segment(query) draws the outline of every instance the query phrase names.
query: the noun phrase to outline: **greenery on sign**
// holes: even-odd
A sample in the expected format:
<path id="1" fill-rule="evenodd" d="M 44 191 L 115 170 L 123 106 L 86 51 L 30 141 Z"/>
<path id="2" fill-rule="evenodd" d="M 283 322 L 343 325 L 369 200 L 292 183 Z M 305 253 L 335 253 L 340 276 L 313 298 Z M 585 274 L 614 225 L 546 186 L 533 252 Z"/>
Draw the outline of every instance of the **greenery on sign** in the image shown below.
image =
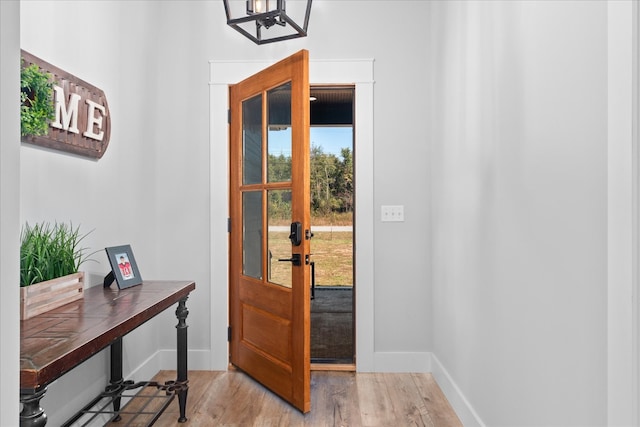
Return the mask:
<path id="1" fill-rule="evenodd" d="M 77 273 L 81 264 L 90 260 L 90 256 L 96 253 L 86 254 L 87 249 L 81 246 L 81 242 L 89 233 L 81 234 L 79 227 L 75 227 L 71 224 L 57 223 L 52 224 L 44 222 L 31 226 L 26 223 L 21 232 L 20 267 L 20 286 L 22 287 L 64 276 L 70 274 Z"/>
<path id="2" fill-rule="evenodd" d="M 49 124 L 55 117 L 55 109 L 53 99 L 53 79 L 52 75 L 41 70 L 36 63 L 21 69 L 21 136 L 42 136 L 48 133 Z"/>

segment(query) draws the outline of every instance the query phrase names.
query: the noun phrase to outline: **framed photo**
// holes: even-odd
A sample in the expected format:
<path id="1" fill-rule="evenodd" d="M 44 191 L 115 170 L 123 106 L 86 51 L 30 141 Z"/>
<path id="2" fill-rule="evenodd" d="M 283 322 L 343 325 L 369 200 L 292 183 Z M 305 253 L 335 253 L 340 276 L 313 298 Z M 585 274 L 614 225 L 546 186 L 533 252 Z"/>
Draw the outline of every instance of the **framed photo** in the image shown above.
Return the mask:
<path id="1" fill-rule="evenodd" d="M 105 249 L 112 269 L 112 273 L 119 289 L 122 289 L 141 284 L 142 283 L 142 279 L 130 245 L 122 245 L 124 246 L 109 247 Z"/>

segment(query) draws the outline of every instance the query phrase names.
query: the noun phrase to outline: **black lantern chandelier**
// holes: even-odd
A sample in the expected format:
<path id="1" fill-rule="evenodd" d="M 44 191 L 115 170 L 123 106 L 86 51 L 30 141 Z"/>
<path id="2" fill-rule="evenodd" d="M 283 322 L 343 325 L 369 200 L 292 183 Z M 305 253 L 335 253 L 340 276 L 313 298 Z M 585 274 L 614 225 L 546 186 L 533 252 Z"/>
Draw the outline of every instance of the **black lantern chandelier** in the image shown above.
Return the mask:
<path id="1" fill-rule="evenodd" d="M 312 0 L 294 0 L 289 3 L 291 10 L 287 13 L 285 0 L 246 0 L 246 8 L 243 1 L 223 0 L 228 24 L 239 32 L 259 45 L 269 43 L 307 36 L 307 30 Z M 301 26 L 291 18 L 299 14 L 301 18 L 304 12 L 304 22 Z M 243 2 L 242 7 L 237 11 L 230 6 L 230 1 L 233 6 Z M 243 15 L 235 18 L 231 15 Z"/>

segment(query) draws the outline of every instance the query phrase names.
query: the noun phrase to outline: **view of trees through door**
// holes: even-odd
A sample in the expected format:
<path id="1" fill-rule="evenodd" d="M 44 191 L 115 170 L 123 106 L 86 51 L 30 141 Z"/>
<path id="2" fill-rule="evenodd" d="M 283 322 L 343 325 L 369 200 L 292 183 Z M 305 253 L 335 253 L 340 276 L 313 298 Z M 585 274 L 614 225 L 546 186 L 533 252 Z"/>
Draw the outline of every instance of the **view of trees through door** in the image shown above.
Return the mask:
<path id="1" fill-rule="evenodd" d="M 353 263 L 354 219 L 354 120 L 354 86 L 311 86 L 310 170 L 311 226 L 313 237 L 311 241 L 312 279 L 311 324 L 311 360 L 315 363 L 330 363 L 349 364 L 354 363 L 354 268 Z M 278 191 L 270 194 L 269 207 L 271 218 L 282 218 L 281 224 L 273 223 L 270 229 L 270 242 L 281 242 L 282 248 L 270 247 L 273 252 L 269 270 L 270 280 L 277 283 L 287 283 L 291 266 L 278 260 L 290 252 L 286 237 L 289 233 L 289 206 L 285 200 L 280 200 Z M 290 172 L 290 146 L 286 129 L 279 130 L 272 127 L 270 133 L 269 163 L 277 166 L 270 169 L 270 174 L 287 176 Z M 279 139 L 284 140 L 282 145 L 278 144 Z"/>
<path id="2" fill-rule="evenodd" d="M 311 144 L 310 167 L 311 197 L 311 225 L 314 235 L 311 248 L 313 254 L 312 275 L 313 282 L 311 308 L 311 361 L 317 363 L 354 364 L 354 276 L 353 272 L 354 202 L 353 98 L 354 88 L 327 89 L 325 93 L 312 87 L 311 95 L 317 99 L 311 102 Z M 313 116 L 317 104 L 317 109 L 330 109 L 330 116 Z M 321 102 L 330 102 L 322 96 L 327 94 L 336 103 L 323 106 Z"/>

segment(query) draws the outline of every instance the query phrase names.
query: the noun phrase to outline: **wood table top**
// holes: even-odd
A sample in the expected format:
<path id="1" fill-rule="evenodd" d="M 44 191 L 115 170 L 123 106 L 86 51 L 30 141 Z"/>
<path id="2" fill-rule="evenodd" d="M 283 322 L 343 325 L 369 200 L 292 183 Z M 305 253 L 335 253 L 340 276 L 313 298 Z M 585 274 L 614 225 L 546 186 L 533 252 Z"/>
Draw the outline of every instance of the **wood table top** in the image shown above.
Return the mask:
<path id="1" fill-rule="evenodd" d="M 114 283 L 110 289 L 97 286 L 86 289 L 82 299 L 20 322 L 21 336 L 20 361 L 20 391 L 35 391 L 47 385 L 87 359 L 94 355 L 134 329 L 175 304 L 195 289 L 195 281 L 144 281 L 141 285 L 119 290 Z"/>

